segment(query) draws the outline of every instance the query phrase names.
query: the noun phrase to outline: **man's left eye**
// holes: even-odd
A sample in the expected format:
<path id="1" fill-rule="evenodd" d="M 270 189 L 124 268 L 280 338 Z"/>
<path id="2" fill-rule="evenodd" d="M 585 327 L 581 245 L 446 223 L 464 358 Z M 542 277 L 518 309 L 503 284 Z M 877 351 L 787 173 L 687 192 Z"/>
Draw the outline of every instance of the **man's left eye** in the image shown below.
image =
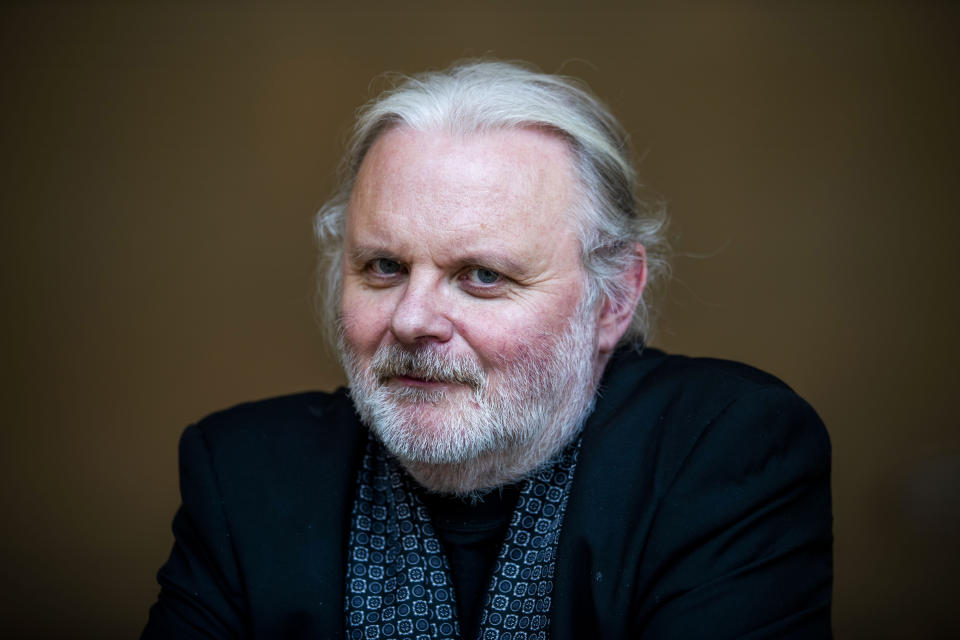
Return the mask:
<path id="1" fill-rule="evenodd" d="M 369 267 L 375 274 L 382 276 L 390 276 L 398 274 L 401 270 L 401 265 L 396 261 L 386 258 L 377 258 L 370 262 Z"/>
<path id="2" fill-rule="evenodd" d="M 490 269 L 479 267 L 468 270 L 468 276 L 474 283 L 484 285 L 489 285 L 498 283 L 503 277 L 497 272 Z"/>

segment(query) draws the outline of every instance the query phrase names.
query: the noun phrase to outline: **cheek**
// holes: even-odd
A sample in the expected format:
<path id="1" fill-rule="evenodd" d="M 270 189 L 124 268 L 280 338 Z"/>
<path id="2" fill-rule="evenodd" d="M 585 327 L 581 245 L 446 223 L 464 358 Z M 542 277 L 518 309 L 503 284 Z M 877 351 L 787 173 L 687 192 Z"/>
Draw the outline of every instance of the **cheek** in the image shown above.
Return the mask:
<path id="1" fill-rule="evenodd" d="M 566 333 L 579 310 L 582 292 L 579 287 L 571 285 L 568 289 L 557 295 L 539 297 L 527 304 L 522 303 L 509 305 L 492 313 L 478 314 L 465 328 L 467 342 L 490 364 L 530 357 L 552 346 L 560 336 Z"/>
<path id="2" fill-rule="evenodd" d="M 362 353 L 372 353 L 377 347 L 385 334 L 389 329 L 389 324 L 392 311 L 392 307 L 387 300 L 377 296 L 369 296 L 353 291 L 349 288 L 345 288 L 341 304 L 341 319 L 344 338 L 351 347 Z"/>
<path id="3" fill-rule="evenodd" d="M 529 356 L 531 349 L 537 351 L 550 341 L 546 336 L 558 336 L 566 327 L 566 316 L 545 310 L 535 313 L 520 312 L 515 309 L 510 313 L 487 314 L 480 315 L 473 321 L 461 323 L 461 334 L 469 345 L 485 362 L 489 366 L 495 367 L 504 360 L 510 361 Z"/>

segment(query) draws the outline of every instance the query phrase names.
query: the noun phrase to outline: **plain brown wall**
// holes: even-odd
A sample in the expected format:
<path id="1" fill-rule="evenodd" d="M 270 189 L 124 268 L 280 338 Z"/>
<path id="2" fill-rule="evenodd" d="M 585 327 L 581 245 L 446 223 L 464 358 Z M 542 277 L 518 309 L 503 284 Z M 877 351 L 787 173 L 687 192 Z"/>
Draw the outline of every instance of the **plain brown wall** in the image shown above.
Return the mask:
<path id="1" fill-rule="evenodd" d="M 310 217 L 328 193 L 342 138 L 355 107 L 372 96 L 371 77 L 388 70 L 415 72 L 478 53 L 525 60 L 586 79 L 631 129 L 645 181 L 669 201 L 678 258 L 657 344 L 677 352 L 743 359 L 782 376 L 821 411 L 833 439 L 836 560 L 834 624 L 840 638 L 944 637 L 960 632 L 953 587 L 960 570 L 960 439 L 957 428 L 958 301 L 958 28 L 957 5 L 924 3 L 638 3 L 550 4 L 550 11 L 519 8 L 517 2 L 445 3 L 413 10 L 398 2 L 265 6 L 206 3 L 149 5 L 6 4 L 0 14 L 0 142 L 2 150 L 3 435 L 0 450 L 3 520 L 0 612 L 6 637 L 129 637 L 137 635 L 156 592 L 154 573 L 170 550 L 170 520 L 178 503 L 176 445 L 182 427 L 209 412 L 254 397 L 338 385 L 341 377 L 322 345 L 311 315 L 313 248 Z"/>

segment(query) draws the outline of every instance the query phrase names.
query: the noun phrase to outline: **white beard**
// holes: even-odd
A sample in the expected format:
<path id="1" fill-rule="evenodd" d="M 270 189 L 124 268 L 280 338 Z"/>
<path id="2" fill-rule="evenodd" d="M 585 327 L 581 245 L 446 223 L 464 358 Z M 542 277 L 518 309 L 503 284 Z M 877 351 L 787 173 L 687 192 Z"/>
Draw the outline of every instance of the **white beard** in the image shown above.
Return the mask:
<path id="1" fill-rule="evenodd" d="M 596 385 L 596 328 L 594 314 L 581 304 L 560 336 L 541 335 L 496 364 L 497 380 L 493 382 L 474 357 L 443 354 L 441 346 L 429 345 L 412 348 L 400 345 L 380 346 L 369 364 L 364 364 L 341 337 L 340 351 L 350 386 L 351 397 L 362 420 L 419 483 L 432 491 L 467 495 L 518 481 L 554 458 L 576 436 L 593 407 Z M 388 379 L 400 375 L 458 384 L 454 391 L 391 386 Z"/>

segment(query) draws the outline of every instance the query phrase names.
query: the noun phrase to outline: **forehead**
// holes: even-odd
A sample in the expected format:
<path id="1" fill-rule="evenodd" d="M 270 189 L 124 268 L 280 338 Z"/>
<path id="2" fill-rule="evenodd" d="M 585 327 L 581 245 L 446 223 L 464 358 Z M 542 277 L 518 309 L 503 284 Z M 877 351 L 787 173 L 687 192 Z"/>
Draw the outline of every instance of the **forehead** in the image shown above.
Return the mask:
<path id="1" fill-rule="evenodd" d="M 360 233 L 368 240 L 396 241 L 403 237 L 416 243 L 447 239 L 463 244 L 525 245 L 530 248 L 546 249 L 574 233 L 573 205 L 577 184 L 570 150 L 563 138 L 543 130 L 530 128 L 507 129 L 467 134 L 418 131 L 400 126 L 382 135 L 373 145 L 362 163 L 351 197 L 348 213 L 348 242 Z"/>

